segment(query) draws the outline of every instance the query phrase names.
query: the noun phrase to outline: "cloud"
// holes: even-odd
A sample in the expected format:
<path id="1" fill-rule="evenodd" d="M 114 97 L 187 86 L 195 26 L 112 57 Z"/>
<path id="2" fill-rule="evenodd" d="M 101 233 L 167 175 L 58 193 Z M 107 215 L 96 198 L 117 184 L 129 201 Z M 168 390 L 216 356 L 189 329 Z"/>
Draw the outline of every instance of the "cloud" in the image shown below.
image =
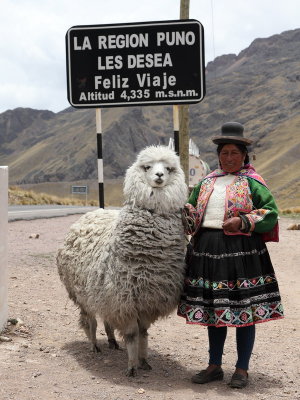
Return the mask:
<path id="1" fill-rule="evenodd" d="M 0 52 L 1 56 L 0 69 L 0 112 L 17 107 L 30 107 L 40 109 L 50 109 L 56 112 L 68 107 L 66 88 L 66 75 L 65 34 L 71 26 L 82 25 L 179 19 L 180 0 L 154 0 L 141 2 L 141 0 L 66 0 L 1 0 L 0 29 Z M 239 0 L 190 0 L 190 18 L 198 19 L 205 27 L 205 57 L 207 62 L 220 55 L 230 53 L 237 53 L 247 47 L 256 37 L 267 37 L 285 30 L 299 28 L 300 22 L 300 8 L 297 0 L 276 1 L 272 0 L 252 0 L 248 2 Z"/>

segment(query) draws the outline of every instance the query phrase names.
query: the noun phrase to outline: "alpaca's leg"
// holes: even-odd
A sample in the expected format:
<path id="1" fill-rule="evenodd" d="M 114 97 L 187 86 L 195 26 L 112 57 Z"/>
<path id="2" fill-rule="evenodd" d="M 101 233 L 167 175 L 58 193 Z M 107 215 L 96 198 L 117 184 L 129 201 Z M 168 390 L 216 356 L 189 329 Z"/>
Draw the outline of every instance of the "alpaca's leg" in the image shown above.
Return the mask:
<path id="1" fill-rule="evenodd" d="M 139 330 L 137 320 L 131 320 L 127 325 L 124 335 L 125 342 L 128 354 L 128 368 L 126 372 L 127 377 L 128 376 L 137 376 L 138 360 L 139 337 Z"/>
<path id="2" fill-rule="evenodd" d="M 114 349 L 119 349 L 119 345 L 115 338 L 114 331 L 114 330 L 110 324 L 106 321 L 104 321 L 104 325 L 106 333 L 108 338 L 109 348 Z"/>
<path id="3" fill-rule="evenodd" d="M 141 317 L 138 322 L 139 328 L 139 368 L 146 370 L 150 370 L 152 369 L 150 365 L 149 365 L 147 361 L 148 353 L 148 334 L 147 330 L 148 330 L 150 326 L 150 322 L 146 319 L 147 318 Z"/>
<path id="4" fill-rule="evenodd" d="M 81 308 L 79 323 L 80 327 L 83 328 L 87 336 L 91 342 L 92 343 L 92 347 L 91 348 L 93 352 L 99 352 L 101 351 L 99 346 L 97 346 L 96 333 L 97 325 L 97 321 L 95 317 L 95 316 L 88 314 L 85 310 Z"/>

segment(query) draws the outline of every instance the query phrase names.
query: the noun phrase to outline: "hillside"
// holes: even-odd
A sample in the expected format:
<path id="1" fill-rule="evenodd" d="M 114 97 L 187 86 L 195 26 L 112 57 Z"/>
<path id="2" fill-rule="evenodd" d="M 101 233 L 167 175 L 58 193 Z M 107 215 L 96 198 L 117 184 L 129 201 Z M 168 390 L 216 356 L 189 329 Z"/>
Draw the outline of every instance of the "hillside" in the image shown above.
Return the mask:
<path id="1" fill-rule="evenodd" d="M 12 111 L 8 111 L 0 114 L 0 147 L 1 165 L 10 165 L 10 179 L 12 184 L 35 183 L 50 181 L 75 180 L 96 178 L 97 154 L 95 118 L 95 110 L 75 110 L 70 108 L 57 114 L 52 113 L 49 119 L 43 118 L 45 111 L 18 108 Z M 164 143 L 169 139 L 160 130 L 159 113 L 155 113 L 156 121 L 150 123 L 141 108 L 114 108 L 103 110 L 102 114 L 104 135 L 103 139 L 105 170 L 105 175 L 108 179 L 122 176 L 124 171 L 134 158 L 135 154 L 146 145 L 159 142 Z M 14 120 L 24 123 L 24 130 L 14 129 Z M 33 112 L 36 119 L 32 118 Z"/>
<path id="2" fill-rule="evenodd" d="M 210 141 L 211 136 L 218 134 L 222 123 L 231 120 L 239 121 L 245 125 L 246 135 L 255 140 L 253 148 L 257 157 L 254 163 L 259 172 L 265 176 L 281 207 L 286 207 L 300 204 L 300 161 L 299 157 L 300 143 L 299 131 L 300 127 L 300 75 L 299 71 L 300 53 L 300 28 L 264 39 L 257 39 L 247 48 L 237 55 L 231 54 L 218 57 L 206 66 L 207 86 L 205 99 L 200 103 L 190 107 L 190 135 L 200 148 L 202 158 L 212 167 L 216 166 L 215 146 Z M 0 114 L 0 164 L 10 166 L 10 184 L 18 184 L 63 181 L 72 181 L 97 178 L 97 156 L 95 118 L 95 109 L 77 110 L 70 108 L 55 114 L 49 111 L 18 108 Z M 173 134 L 172 119 L 172 107 L 133 107 L 104 109 L 102 114 L 103 124 L 104 173 L 106 179 L 122 177 L 126 168 L 133 160 L 137 152 L 146 145 L 159 143 L 166 144 Z"/>

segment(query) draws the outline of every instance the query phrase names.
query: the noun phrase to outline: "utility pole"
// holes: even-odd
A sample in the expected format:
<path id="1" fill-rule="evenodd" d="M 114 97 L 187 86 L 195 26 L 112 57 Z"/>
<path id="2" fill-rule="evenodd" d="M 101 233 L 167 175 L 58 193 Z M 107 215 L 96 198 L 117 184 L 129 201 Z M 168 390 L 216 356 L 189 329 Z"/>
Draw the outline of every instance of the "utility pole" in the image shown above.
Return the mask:
<path id="1" fill-rule="evenodd" d="M 185 174 L 186 181 L 187 185 L 189 181 L 189 105 L 180 105 L 179 108 L 179 149 L 180 159 L 183 170 Z M 189 14 L 190 0 L 180 0 L 180 19 L 189 19 Z"/>

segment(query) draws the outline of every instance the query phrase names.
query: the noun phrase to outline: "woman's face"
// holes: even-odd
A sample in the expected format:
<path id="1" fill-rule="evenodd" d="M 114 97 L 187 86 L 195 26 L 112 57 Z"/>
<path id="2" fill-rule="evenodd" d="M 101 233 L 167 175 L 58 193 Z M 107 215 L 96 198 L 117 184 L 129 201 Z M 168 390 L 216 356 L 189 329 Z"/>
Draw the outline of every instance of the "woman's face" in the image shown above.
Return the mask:
<path id="1" fill-rule="evenodd" d="M 219 155 L 219 158 L 220 164 L 222 168 L 225 172 L 232 173 L 238 171 L 242 166 L 244 162 L 245 156 L 235 144 L 227 144 L 225 145 L 224 145 Z"/>

